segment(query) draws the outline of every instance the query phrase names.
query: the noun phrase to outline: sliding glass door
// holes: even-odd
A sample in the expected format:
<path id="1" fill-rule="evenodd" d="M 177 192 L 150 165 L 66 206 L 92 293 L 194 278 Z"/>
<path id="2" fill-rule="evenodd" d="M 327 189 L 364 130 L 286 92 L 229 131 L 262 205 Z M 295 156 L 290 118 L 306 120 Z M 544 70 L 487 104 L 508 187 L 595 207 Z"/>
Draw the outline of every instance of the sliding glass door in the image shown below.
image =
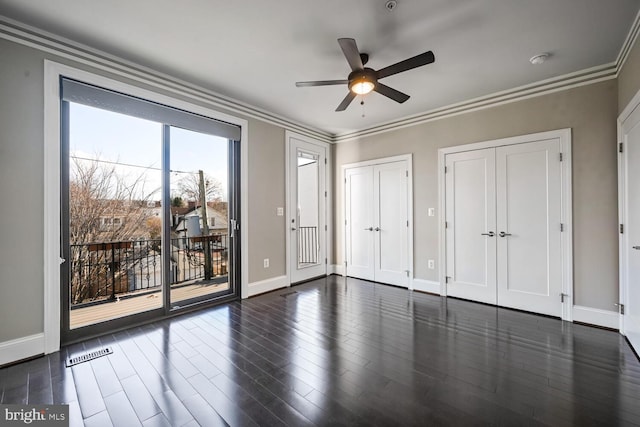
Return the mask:
<path id="1" fill-rule="evenodd" d="M 62 79 L 61 123 L 62 137 L 61 175 L 62 275 L 62 338 L 67 342 L 147 320 L 165 316 L 175 311 L 205 303 L 237 297 L 236 238 L 236 223 L 239 175 L 239 134 L 233 126 L 204 117 L 103 89 Z"/>

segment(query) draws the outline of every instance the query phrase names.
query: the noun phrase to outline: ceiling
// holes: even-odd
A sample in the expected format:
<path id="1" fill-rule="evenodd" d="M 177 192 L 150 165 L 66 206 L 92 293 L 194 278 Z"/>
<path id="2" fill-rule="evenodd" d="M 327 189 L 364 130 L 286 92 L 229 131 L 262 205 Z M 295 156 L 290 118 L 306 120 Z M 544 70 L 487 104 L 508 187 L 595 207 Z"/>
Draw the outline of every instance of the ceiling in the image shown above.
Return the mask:
<path id="1" fill-rule="evenodd" d="M 387 11 L 384 0 L 280 0 L 269 2 L 262 0 L 135 0 L 88 1 L 84 0 L 0 0 L 0 14 L 155 69 L 303 124 L 337 135 L 367 128 L 455 103 L 615 61 L 640 7 L 640 0 L 398 0 L 395 10 Z M 364 107 L 356 99 L 344 113 L 333 111 L 348 92 L 346 86 L 295 88 L 295 81 L 345 79 L 350 70 L 337 42 L 340 37 L 355 37 L 361 52 L 370 54 L 368 66 L 377 69 L 429 50 L 435 53 L 436 63 L 387 78 L 382 82 L 412 96 L 403 105 L 375 93 L 364 97 Z M 531 65 L 528 58 L 543 52 L 551 53 L 550 58 L 542 65 Z"/>

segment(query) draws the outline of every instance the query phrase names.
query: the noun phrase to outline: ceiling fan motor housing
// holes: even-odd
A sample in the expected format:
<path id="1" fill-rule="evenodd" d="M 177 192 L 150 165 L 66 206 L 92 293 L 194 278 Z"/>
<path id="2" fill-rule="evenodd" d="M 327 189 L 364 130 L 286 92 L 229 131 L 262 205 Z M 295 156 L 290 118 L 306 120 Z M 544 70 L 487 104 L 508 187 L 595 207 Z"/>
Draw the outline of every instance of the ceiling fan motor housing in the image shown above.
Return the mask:
<path id="1" fill-rule="evenodd" d="M 376 71 L 370 68 L 365 67 L 364 69 L 360 70 L 356 70 L 351 72 L 348 77 L 348 86 L 351 91 L 353 85 L 363 82 L 368 82 L 372 83 L 375 87 L 377 83 L 377 76 Z"/>

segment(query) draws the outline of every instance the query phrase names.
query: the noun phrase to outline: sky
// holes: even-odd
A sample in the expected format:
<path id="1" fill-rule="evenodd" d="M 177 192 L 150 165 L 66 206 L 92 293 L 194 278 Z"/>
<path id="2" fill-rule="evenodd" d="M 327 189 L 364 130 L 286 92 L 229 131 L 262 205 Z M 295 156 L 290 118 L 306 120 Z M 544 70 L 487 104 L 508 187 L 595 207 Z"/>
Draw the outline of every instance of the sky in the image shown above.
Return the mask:
<path id="1" fill-rule="evenodd" d="M 102 163 L 106 166 L 114 166 L 118 174 L 125 176 L 128 181 L 144 175 L 144 190 L 147 195 L 153 193 L 152 200 L 160 200 L 162 140 L 162 124 L 75 103 L 70 103 L 70 155 L 77 158 L 96 159 L 117 164 Z M 227 157 L 228 141 L 224 138 L 171 127 L 170 154 L 171 186 L 173 190 L 177 181 L 188 173 L 197 174 L 199 170 L 220 181 L 224 190 L 224 199 L 227 200 Z"/>

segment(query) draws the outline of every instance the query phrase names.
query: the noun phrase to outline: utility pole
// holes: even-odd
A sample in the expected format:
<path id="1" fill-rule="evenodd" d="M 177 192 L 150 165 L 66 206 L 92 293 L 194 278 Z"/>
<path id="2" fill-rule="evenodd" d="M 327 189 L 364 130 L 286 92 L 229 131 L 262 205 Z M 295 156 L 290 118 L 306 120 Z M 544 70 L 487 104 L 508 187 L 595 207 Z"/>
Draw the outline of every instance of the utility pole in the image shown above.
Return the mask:
<path id="1" fill-rule="evenodd" d="M 206 198 L 206 190 L 203 171 L 199 169 L 199 188 L 201 208 L 201 214 L 203 225 L 202 231 L 204 238 L 203 237 L 205 263 L 204 268 L 205 272 L 205 280 L 210 280 L 212 277 L 212 273 L 211 250 L 209 237 L 209 233 Z"/>

